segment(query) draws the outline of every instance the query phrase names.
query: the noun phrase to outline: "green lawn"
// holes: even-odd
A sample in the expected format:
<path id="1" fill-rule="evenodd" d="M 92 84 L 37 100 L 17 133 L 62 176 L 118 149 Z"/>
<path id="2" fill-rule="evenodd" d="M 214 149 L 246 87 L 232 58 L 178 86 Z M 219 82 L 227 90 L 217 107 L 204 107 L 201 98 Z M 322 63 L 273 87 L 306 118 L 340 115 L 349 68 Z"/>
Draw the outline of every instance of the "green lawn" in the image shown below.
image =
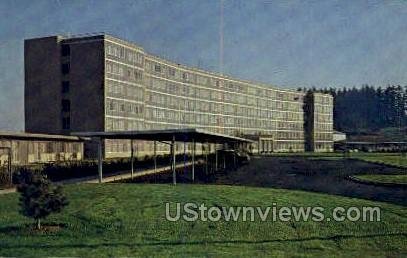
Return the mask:
<path id="1" fill-rule="evenodd" d="M 272 153 L 266 154 L 266 156 L 286 157 L 343 157 L 343 153 L 339 152 L 290 152 L 284 152 L 278 153 L 280 152 L 276 152 Z"/>
<path id="2" fill-rule="evenodd" d="M 86 184 L 66 186 L 65 190 L 71 203 L 63 213 L 51 216 L 45 223 L 63 223 L 67 226 L 62 231 L 51 233 L 31 232 L 28 225 L 31 221 L 18 214 L 18 194 L 11 194 L 0 196 L 0 256 L 79 256 L 83 257 L 118 256 L 209 256 L 248 256 L 252 255 L 269 256 L 321 256 L 325 257 L 340 256 L 387 256 L 394 257 L 407 255 L 407 212 L 405 207 L 389 204 L 315 193 L 278 189 L 230 186 L 202 185 L 181 185 L 115 184 Z M 204 202 L 206 206 L 214 205 L 223 206 L 269 206 L 276 202 L 278 207 L 285 206 L 323 206 L 327 210 L 337 206 L 381 206 L 382 222 L 262 222 L 258 220 L 251 222 L 201 222 L 170 222 L 165 220 L 165 202 Z"/>
<path id="3" fill-rule="evenodd" d="M 269 156 L 284 157 L 303 157 L 311 159 L 320 160 L 320 159 L 327 160 L 336 160 L 345 158 L 350 157 L 348 158 L 353 158 L 369 162 L 381 163 L 382 164 L 393 165 L 407 168 L 407 155 L 404 156 L 400 153 L 366 153 L 368 152 L 349 153 L 345 154 L 340 152 L 325 153 L 311 152 L 307 152 L 303 153 L 273 153 Z"/>
<path id="4" fill-rule="evenodd" d="M 357 175 L 356 177 L 361 179 L 375 182 L 384 183 L 391 183 L 406 184 L 407 186 L 407 174 L 405 175 L 379 175 L 376 174 L 372 175 Z"/>
<path id="5" fill-rule="evenodd" d="M 373 162 L 390 165 L 393 165 L 407 168 L 407 156 L 403 157 L 401 153 L 351 153 L 350 157 L 359 159 L 364 161 Z"/>

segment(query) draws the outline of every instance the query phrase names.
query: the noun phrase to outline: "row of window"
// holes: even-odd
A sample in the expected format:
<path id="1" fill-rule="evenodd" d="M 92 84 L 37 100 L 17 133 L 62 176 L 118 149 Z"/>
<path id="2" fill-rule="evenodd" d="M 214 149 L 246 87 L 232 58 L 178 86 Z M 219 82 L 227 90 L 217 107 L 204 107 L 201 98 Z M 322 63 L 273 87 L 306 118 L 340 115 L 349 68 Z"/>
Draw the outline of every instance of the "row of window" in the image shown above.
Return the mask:
<path id="1" fill-rule="evenodd" d="M 303 140 L 304 138 L 304 132 L 287 132 L 277 131 L 275 134 L 275 139 L 293 140 L 300 139 L 298 140 Z"/>
<path id="2" fill-rule="evenodd" d="M 107 114 L 112 115 L 117 115 L 135 117 L 143 117 L 143 112 L 144 108 L 142 104 L 139 104 L 128 102 L 117 100 L 108 99 L 106 100 L 107 108 Z"/>
<path id="3" fill-rule="evenodd" d="M 150 94 L 146 94 L 147 99 L 147 103 L 152 104 L 158 107 L 170 108 L 179 110 L 183 111 L 196 112 L 200 112 L 240 116 L 245 116 L 257 118 L 270 119 L 277 119 L 293 121 L 303 121 L 303 114 L 299 113 L 283 112 L 251 108 L 233 105 L 215 103 L 211 102 L 197 101 L 173 97 L 171 96 L 155 93 Z"/>
<path id="4" fill-rule="evenodd" d="M 327 95 L 314 95 L 314 103 L 318 104 L 329 105 L 333 105 L 333 98 L 331 96 Z"/>
<path id="5" fill-rule="evenodd" d="M 294 92 L 283 92 L 271 89 L 268 89 L 260 87 L 253 87 L 242 83 L 229 81 L 215 78 L 209 76 L 205 76 L 191 72 L 187 72 L 179 69 L 174 68 L 170 66 L 150 60 L 146 60 L 145 65 L 145 69 L 149 72 L 161 77 L 204 86 L 208 86 L 214 88 L 227 90 L 228 91 L 258 96 L 266 97 L 279 100 L 292 101 L 303 101 L 303 94 Z"/>
<path id="6" fill-rule="evenodd" d="M 126 67 L 120 64 L 109 62 L 107 60 L 106 65 L 106 72 L 109 74 L 116 75 L 120 77 L 125 77 L 126 80 L 140 82 L 141 84 L 142 80 L 143 76 L 142 77 L 142 72 L 137 69 Z"/>
<path id="7" fill-rule="evenodd" d="M 254 116 L 273 118 L 273 113 L 276 114 L 280 112 L 273 110 L 285 110 L 281 113 L 289 113 L 288 117 L 291 117 L 297 120 L 302 118 L 302 113 L 298 112 L 284 112 L 286 111 L 290 111 L 283 108 L 279 108 L 286 106 L 283 104 L 288 104 L 290 103 L 285 103 L 270 101 L 269 103 L 272 110 L 261 109 L 256 107 L 251 108 L 246 106 L 239 106 L 226 103 L 200 101 L 191 99 L 186 99 L 169 95 L 161 94 L 153 92 L 146 92 L 146 101 L 155 105 L 168 108 L 184 109 L 192 111 L 197 111 L 219 113 L 231 114 L 248 115 L 256 115 Z M 203 101 L 205 99 L 199 98 Z"/>
<path id="8" fill-rule="evenodd" d="M 138 52 L 136 52 L 124 47 L 115 45 L 107 45 L 106 50 L 106 55 L 120 59 L 121 59 L 130 63 L 138 65 L 142 65 L 143 63 L 143 54 Z"/>
<path id="9" fill-rule="evenodd" d="M 315 147 L 316 151 L 326 151 L 328 152 L 333 151 L 333 147 L 331 143 L 316 143 L 314 147 Z"/>
<path id="10" fill-rule="evenodd" d="M 110 81 L 108 80 L 106 84 L 106 85 L 108 96 L 125 98 L 131 100 L 145 101 L 144 100 L 144 89 L 140 86 L 126 84 L 114 81 Z"/>
<path id="11" fill-rule="evenodd" d="M 303 151 L 304 149 L 304 144 L 302 143 L 284 142 L 275 142 L 273 146 L 274 150 L 274 151 L 278 152 L 279 151 L 289 152 L 293 151 Z"/>
<path id="12" fill-rule="evenodd" d="M 189 85 L 185 85 L 164 80 L 155 78 L 152 78 L 147 76 L 145 80 L 147 88 L 151 89 L 155 91 L 160 92 L 176 95 L 188 97 L 204 99 L 222 102 L 228 102 L 243 105 L 255 106 L 259 107 L 285 110 L 294 111 L 302 111 L 302 102 L 287 102 L 275 101 L 264 99 L 264 95 L 256 97 L 228 92 L 209 90 L 211 89 L 204 89 L 196 87 Z"/>
<path id="13" fill-rule="evenodd" d="M 245 118 L 239 117 L 232 117 L 220 115 L 210 114 L 201 114 L 175 111 L 173 110 L 168 110 L 152 108 L 147 108 L 145 114 L 145 119 L 148 120 L 156 121 L 179 124 L 200 125 L 205 125 L 225 127 L 232 127 L 255 128 L 261 128 L 269 130 L 277 130 L 277 123 L 278 122 L 266 119 L 261 120 L 250 117 Z M 284 127 L 284 129 L 289 130 L 303 130 L 302 123 L 290 123 L 286 122 L 287 126 Z M 283 123 L 279 121 L 280 127 Z"/>
<path id="14" fill-rule="evenodd" d="M 119 131 L 138 130 L 143 130 L 144 128 L 144 123 L 143 121 L 131 120 L 125 120 L 121 119 L 111 118 L 107 117 L 109 118 L 106 118 L 106 130 L 109 131 Z"/>
<path id="15" fill-rule="evenodd" d="M 299 131 L 304 129 L 303 123 L 301 122 L 289 122 L 285 121 L 287 122 L 277 122 L 277 129 L 282 130 L 297 130 Z"/>
<path id="16" fill-rule="evenodd" d="M 333 129 L 333 124 L 331 123 L 318 123 L 314 125 L 314 130 L 317 131 L 327 131 L 331 132 Z"/>
<path id="17" fill-rule="evenodd" d="M 331 114 L 333 111 L 333 107 L 328 105 L 315 105 L 315 111 L 319 113 L 324 113 Z"/>
<path id="18" fill-rule="evenodd" d="M 321 113 L 317 113 L 315 114 L 314 115 L 314 121 L 317 123 L 331 123 L 333 120 L 333 115 L 331 114 Z"/>
<path id="19" fill-rule="evenodd" d="M 328 133 L 324 133 L 318 132 L 314 134 L 314 138 L 316 141 L 319 140 L 328 141 L 332 141 L 333 139 L 333 137 L 332 132 Z"/>

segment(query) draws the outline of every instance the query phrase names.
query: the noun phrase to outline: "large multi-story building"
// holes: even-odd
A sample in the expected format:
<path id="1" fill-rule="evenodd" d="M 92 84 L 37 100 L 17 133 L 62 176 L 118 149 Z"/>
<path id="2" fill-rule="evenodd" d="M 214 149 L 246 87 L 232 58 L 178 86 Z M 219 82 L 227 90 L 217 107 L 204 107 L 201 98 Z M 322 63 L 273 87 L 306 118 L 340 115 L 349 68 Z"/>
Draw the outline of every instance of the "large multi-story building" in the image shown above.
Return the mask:
<path id="1" fill-rule="evenodd" d="M 178 64 L 147 53 L 140 46 L 105 34 L 70 37 L 56 36 L 25 40 L 25 124 L 27 132 L 68 134 L 72 132 L 159 129 L 192 127 L 229 135 L 243 135 L 263 139 L 256 148 L 266 152 L 311 151 L 333 151 L 333 97 L 326 94 L 308 94 L 292 90 L 280 89 L 270 86 L 243 80 Z M 117 157 L 130 152 L 130 141 L 106 140 L 104 147 L 105 157 Z M 152 151 L 152 143 L 140 143 L 136 144 L 139 155 L 147 154 Z M 158 145 L 159 151 L 166 151 L 167 145 Z"/>

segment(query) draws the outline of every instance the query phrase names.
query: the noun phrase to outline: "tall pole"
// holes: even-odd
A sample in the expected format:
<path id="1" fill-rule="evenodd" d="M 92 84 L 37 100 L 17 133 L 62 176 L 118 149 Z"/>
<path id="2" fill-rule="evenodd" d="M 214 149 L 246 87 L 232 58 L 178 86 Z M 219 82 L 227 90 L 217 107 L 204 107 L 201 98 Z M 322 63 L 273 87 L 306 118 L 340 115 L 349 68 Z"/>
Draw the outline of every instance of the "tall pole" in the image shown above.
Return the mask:
<path id="1" fill-rule="evenodd" d="M 186 173 L 186 142 L 184 139 L 183 146 L 183 151 L 184 153 L 183 152 L 184 160 L 184 173 Z"/>
<path id="2" fill-rule="evenodd" d="M 134 144 L 133 139 L 130 140 L 131 146 L 131 179 L 133 179 L 134 175 Z"/>
<path id="3" fill-rule="evenodd" d="M 219 34 L 219 71 L 222 76 L 223 72 L 223 68 L 224 58 L 223 54 L 224 50 L 224 35 L 223 31 L 224 23 L 224 1 L 222 0 L 220 0 L 220 15 Z"/>
<path id="4" fill-rule="evenodd" d="M 175 150 L 175 135 L 173 135 L 172 144 L 171 143 L 172 149 L 172 162 L 173 178 L 173 184 L 176 185 L 176 168 L 175 166 L 176 162 L 175 157 L 176 159 Z"/>
<path id="5" fill-rule="evenodd" d="M 8 168 L 10 181 L 10 185 L 14 184 L 13 183 L 13 179 L 12 166 L 11 162 L 12 164 L 12 151 L 11 144 L 9 149 L 8 147 Z"/>
<path id="6" fill-rule="evenodd" d="M 100 138 L 98 138 L 98 167 L 99 179 L 99 183 L 102 183 L 103 177 L 103 160 L 102 155 L 103 157 L 102 150 L 102 139 Z"/>
<path id="7" fill-rule="evenodd" d="M 158 171 L 157 170 L 157 152 L 156 154 L 157 150 L 157 143 L 158 142 L 154 141 L 154 172 Z"/>
<path id="8" fill-rule="evenodd" d="M 208 174 L 208 143 L 206 144 L 205 153 L 205 164 L 206 162 L 205 167 L 205 172 L 207 176 Z"/>
<path id="9" fill-rule="evenodd" d="M 195 154 L 196 146 L 194 138 L 192 141 L 192 180 L 194 183 L 195 175 Z"/>
<path id="10" fill-rule="evenodd" d="M 215 143 L 214 147 L 215 145 L 215 171 L 219 170 L 218 169 L 218 155 L 217 144 Z"/>
<path id="11" fill-rule="evenodd" d="M 236 170 L 236 144 L 232 145 L 234 146 L 233 150 L 234 148 L 233 152 L 233 156 L 234 170 Z"/>

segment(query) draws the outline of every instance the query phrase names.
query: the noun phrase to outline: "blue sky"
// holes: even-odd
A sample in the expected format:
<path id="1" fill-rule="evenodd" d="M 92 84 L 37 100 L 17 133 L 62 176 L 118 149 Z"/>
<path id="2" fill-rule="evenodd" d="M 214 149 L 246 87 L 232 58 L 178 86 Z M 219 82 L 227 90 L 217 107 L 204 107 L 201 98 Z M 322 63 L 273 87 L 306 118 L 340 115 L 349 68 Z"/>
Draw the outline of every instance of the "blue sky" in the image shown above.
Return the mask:
<path id="1" fill-rule="evenodd" d="M 326 87 L 359 86 L 366 83 L 375 85 L 398 84 L 407 85 L 407 1 L 372 1 L 350 0 L 336 1 L 252 0 L 240 1 L 224 0 L 224 73 L 240 78 L 263 82 L 284 88 L 311 87 Z M 146 0 L 71 0 L 0 0 L 0 130 L 23 130 L 23 87 L 24 83 L 23 56 L 23 39 L 58 34 L 77 34 L 102 31 L 134 42 L 142 46 L 149 52 L 181 63 L 215 71 L 219 71 L 219 0 L 174 0 L 170 1 Z"/>

